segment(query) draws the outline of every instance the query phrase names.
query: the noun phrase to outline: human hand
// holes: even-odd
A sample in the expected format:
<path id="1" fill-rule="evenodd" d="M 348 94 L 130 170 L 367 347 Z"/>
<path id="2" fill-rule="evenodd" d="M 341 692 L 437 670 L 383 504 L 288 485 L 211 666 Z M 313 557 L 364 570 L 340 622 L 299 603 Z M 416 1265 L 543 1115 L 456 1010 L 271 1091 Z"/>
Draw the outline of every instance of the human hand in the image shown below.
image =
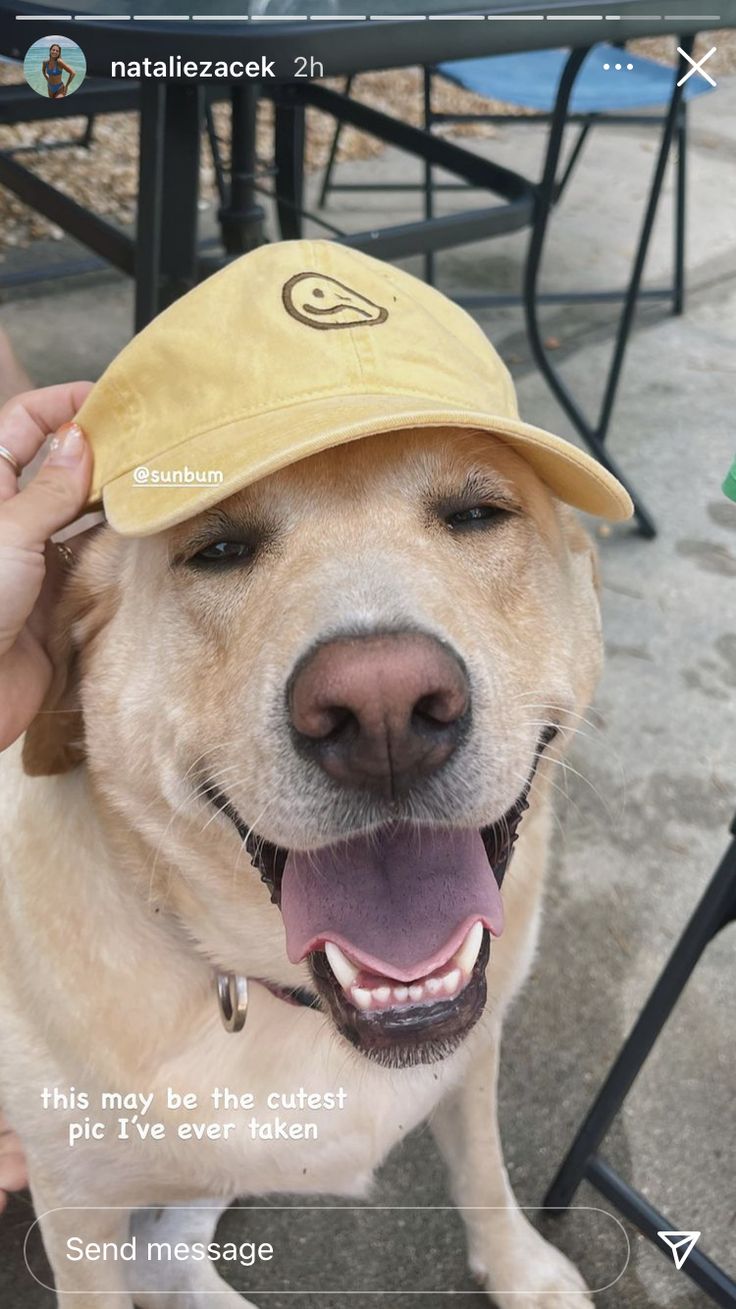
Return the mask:
<path id="1" fill-rule="evenodd" d="M 80 515 L 85 505 L 92 469 L 91 452 L 80 428 L 72 421 L 92 385 L 88 382 L 78 382 L 22 393 L 0 408 L 0 751 L 24 732 L 40 708 L 52 677 L 52 665 L 46 645 L 54 599 L 64 572 L 61 554 L 48 545 L 49 538 Z M 20 491 L 16 476 L 31 462 L 51 433 L 55 434 L 39 473 Z"/>

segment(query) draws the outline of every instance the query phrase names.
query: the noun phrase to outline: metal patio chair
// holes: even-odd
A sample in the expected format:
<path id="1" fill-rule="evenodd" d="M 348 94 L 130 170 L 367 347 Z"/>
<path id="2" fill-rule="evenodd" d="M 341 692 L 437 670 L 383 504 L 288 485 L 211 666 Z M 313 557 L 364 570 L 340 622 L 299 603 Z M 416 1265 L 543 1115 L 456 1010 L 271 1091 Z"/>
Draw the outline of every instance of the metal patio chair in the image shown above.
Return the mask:
<path id="1" fill-rule="evenodd" d="M 736 921 L 736 818 L 731 825 L 732 839 L 718 868 L 684 930 L 634 1026 L 586 1116 L 544 1199 L 544 1205 L 564 1214 L 582 1181 L 587 1181 L 667 1256 L 670 1248 L 662 1243 L 660 1232 L 672 1233 L 677 1223 L 660 1212 L 601 1156 L 599 1149 L 706 947 L 724 928 Z M 694 1249 L 680 1269 L 724 1309 L 736 1309 L 736 1280 L 699 1249 Z M 732 498 L 736 498 L 736 476 L 733 485 Z M 673 1135 L 672 1149 L 678 1149 Z"/>
<path id="2" fill-rule="evenodd" d="M 605 445 L 625 354 L 639 299 L 670 299 L 674 313 L 681 313 L 684 305 L 685 206 L 686 186 L 686 101 L 711 89 L 705 79 L 685 75 L 694 38 L 680 39 L 681 58 L 676 69 L 603 43 L 584 51 L 545 50 L 444 63 L 424 70 L 424 124 L 428 135 L 438 123 L 470 121 L 529 122 L 506 114 L 446 114 L 435 111 L 431 102 L 434 81 L 439 75 L 486 97 L 534 109 L 533 121 L 550 124 L 543 174 L 538 186 L 538 211 L 525 264 L 521 295 L 480 292 L 457 297 L 468 308 L 517 303 L 523 304 L 532 354 L 554 395 L 592 452 L 614 472 Z M 624 290 L 542 293 L 537 287 L 551 208 L 557 205 L 578 161 L 592 126 L 603 123 L 661 126 L 662 136 L 628 285 Z M 539 304 L 623 301 L 612 358 L 597 419 L 589 420 L 547 354 L 536 312 Z M 671 285 L 664 288 L 641 288 L 642 274 L 661 195 L 671 145 L 677 149 L 674 231 L 674 271 Z M 435 217 L 435 196 L 438 190 L 461 191 L 466 183 L 437 183 L 430 153 L 425 157 L 423 182 L 415 184 L 338 184 L 333 179 L 342 122 L 338 120 L 321 189 L 320 203 L 324 205 L 331 191 L 417 190 L 423 193 L 425 222 Z M 657 529 L 639 497 L 635 496 L 636 515 L 642 535 L 653 538 Z M 567 160 L 562 164 L 562 136 L 571 123 L 580 127 Z M 434 282 L 435 254 L 425 253 L 425 276 Z M 346 82 L 345 95 L 349 98 L 356 78 Z M 657 113 L 654 107 L 665 105 L 665 113 Z"/>
<path id="3" fill-rule="evenodd" d="M 485 122 L 512 126 L 516 122 L 550 122 L 568 51 L 558 49 L 542 50 L 442 63 L 423 70 L 423 110 L 425 130 L 430 131 L 438 124 Z M 670 102 L 673 84 L 673 69 L 649 58 L 629 53 L 623 48 L 603 43 L 591 47 L 574 84 L 566 120 L 567 124 L 578 124 L 580 129 L 557 185 L 556 201 L 560 199 L 580 157 L 586 140 L 594 124 L 647 126 L 661 123 L 662 117 L 651 112 Z M 713 89 L 703 78 L 690 78 L 683 88 L 675 135 L 677 180 L 674 220 L 675 258 L 673 286 L 650 294 L 673 299 L 673 313 L 682 313 L 684 302 L 684 262 L 686 201 L 687 101 Z M 337 123 L 320 191 L 319 206 L 325 205 L 331 191 L 422 190 L 425 217 L 432 217 L 436 190 L 463 190 L 463 183 L 435 184 L 432 165 L 427 163 L 423 184 L 342 184 L 333 181 L 342 127 Z M 487 100 L 495 100 L 533 112 L 532 116 L 482 112 L 448 113 L 433 109 L 433 83 L 438 76 Z M 425 278 L 434 283 L 434 255 L 425 256 Z M 477 295 L 472 304 L 499 303 L 497 297 Z M 350 96 L 357 77 L 346 80 L 345 94 Z M 573 293 L 560 298 L 575 300 Z"/>

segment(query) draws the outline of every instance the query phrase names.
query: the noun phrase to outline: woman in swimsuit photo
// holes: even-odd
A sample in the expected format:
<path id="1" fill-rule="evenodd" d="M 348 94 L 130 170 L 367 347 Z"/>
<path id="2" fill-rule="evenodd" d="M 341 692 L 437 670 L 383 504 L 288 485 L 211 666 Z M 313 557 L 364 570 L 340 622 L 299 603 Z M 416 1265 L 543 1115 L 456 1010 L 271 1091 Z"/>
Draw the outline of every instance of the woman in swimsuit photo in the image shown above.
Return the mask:
<path id="1" fill-rule="evenodd" d="M 64 97 L 67 93 L 69 87 L 76 74 L 72 68 L 61 60 L 61 46 L 57 43 L 50 46 L 48 59 L 42 62 L 42 73 L 47 83 L 49 97 L 54 99 Z M 64 72 L 69 74 L 65 84 L 63 80 Z"/>

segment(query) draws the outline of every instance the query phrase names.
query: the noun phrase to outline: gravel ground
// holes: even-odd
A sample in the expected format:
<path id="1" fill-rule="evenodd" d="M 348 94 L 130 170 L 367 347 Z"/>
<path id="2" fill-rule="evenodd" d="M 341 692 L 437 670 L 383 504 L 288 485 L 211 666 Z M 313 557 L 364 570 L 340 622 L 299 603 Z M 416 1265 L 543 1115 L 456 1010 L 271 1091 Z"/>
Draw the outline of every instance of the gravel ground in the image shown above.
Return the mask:
<path id="1" fill-rule="evenodd" d="M 95 121 L 94 142 L 90 150 L 75 146 L 50 152 L 31 149 L 47 143 L 78 138 L 86 121 L 81 117 L 59 122 L 0 126 L 0 149 L 31 148 L 24 161 L 42 172 L 46 181 L 80 198 L 87 207 L 124 226 L 134 221 L 137 187 L 138 128 L 136 115 L 102 115 Z M 354 91 L 359 99 L 418 125 L 422 119 L 421 73 L 418 68 L 365 74 L 358 79 Z M 0 187 L 0 262 L 8 248 L 29 246 L 35 239 L 62 238 L 64 232 Z M 488 112 L 518 115 L 526 111 L 476 96 L 436 78 L 433 104 L 439 112 Z M 324 167 L 334 131 L 333 120 L 316 111 L 308 111 L 307 167 L 312 171 Z M 703 53 L 714 43 L 719 47 L 713 62 L 714 72 L 723 74 L 736 70 L 736 31 L 701 33 L 696 49 Z M 345 160 L 366 159 L 380 155 L 384 147 L 380 142 L 347 126 L 342 135 L 339 158 Z M 201 209 L 217 207 L 214 166 L 208 144 L 204 147 L 201 174 Z M 634 41 L 629 48 L 667 63 L 675 57 L 675 38 Z M 271 156 L 272 114 L 270 103 L 263 103 L 259 111 L 258 149 L 265 166 Z M 491 124 L 459 124 L 443 129 L 453 136 L 492 136 L 495 130 Z M 221 105 L 214 107 L 217 130 L 226 158 L 229 129 L 228 108 Z M 0 86 L 22 81 L 22 69 L 0 61 Z"/>

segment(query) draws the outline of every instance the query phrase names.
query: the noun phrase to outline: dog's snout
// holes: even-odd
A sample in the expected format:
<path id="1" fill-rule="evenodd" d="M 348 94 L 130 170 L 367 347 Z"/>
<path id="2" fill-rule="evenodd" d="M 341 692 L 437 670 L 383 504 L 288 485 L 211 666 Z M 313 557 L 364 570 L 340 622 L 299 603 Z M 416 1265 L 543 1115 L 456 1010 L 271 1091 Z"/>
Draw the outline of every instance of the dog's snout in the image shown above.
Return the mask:
<path id="1" fill-rule="evenodd" d="M 344 786 L 372 791 L 391 799 L 407 793 L 417 782 L 438 770 L 453 754 L 467 726 L 470 714 L 469 680 L 460 659 L 436 639 L 422 633 L 391 633 L 336 639 L 321 645 L 298 667 L 289 689 L 289 709 L 297 747 L 316 761 L 331 778 Z"/>

